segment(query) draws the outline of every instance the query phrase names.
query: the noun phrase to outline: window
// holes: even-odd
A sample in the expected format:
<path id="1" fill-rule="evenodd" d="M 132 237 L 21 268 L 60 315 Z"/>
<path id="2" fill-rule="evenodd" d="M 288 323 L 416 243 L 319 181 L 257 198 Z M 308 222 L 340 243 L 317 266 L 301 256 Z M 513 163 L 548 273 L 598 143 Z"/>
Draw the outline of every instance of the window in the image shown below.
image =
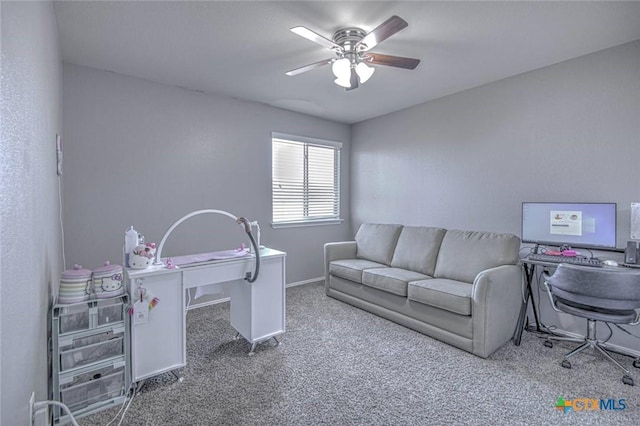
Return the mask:
<path id="1" fill-rule="evenodd" d="M 310 138 L 272 133 L 272 180 L 273 226 L 336 223 L 340 221 L 340 155 L 341 143 Z"/>

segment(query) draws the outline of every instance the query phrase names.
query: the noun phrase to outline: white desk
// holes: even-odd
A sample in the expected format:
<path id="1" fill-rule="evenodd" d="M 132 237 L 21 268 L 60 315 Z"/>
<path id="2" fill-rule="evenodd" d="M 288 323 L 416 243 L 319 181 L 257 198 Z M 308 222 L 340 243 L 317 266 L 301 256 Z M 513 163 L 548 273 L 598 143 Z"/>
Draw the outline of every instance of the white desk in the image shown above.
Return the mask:
<path id="1" fill-rule="evenodd" d="M 137 289 L 140 285 L 146 288 L 150 296 L 159 298 L 159 302 L 148 314 L 146 322 L 137 324 L 134 316 L 131 322 L 131 347 L 132 381 L 136 382 L 186 365 L 186 314 L 185 293 L 191 288 L 208 285 L 220 285 L 231 282 L 231 324 L 252 346 L 250 354 L 258 343 L 284 333 L 285 329 L 285 263 L 286 253 L 266 248 L 260 251 L 261 262 L 258 279 L 252 284 L 243 279 L 248 271 L 253 273 L 255 261 L 254 256 L 213 261 L 172 269 L 155 265 L 143 270 L 127 270 L 132 305 L 137 297 Z"/>

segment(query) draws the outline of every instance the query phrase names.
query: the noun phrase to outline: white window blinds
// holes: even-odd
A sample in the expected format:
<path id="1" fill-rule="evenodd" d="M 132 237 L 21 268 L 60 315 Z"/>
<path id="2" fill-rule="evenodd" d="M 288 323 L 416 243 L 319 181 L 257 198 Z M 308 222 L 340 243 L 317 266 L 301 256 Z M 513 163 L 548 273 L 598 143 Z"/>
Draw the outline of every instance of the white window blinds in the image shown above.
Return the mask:
<path id="1" fill-rule="evenodd" d="M 272 184 L 273 224 L 319 223 L 323 221 L 339 220 L 340 210 L 340 151 L 342 144 L 333 142 L 274 133 L 272 137 Z"/>

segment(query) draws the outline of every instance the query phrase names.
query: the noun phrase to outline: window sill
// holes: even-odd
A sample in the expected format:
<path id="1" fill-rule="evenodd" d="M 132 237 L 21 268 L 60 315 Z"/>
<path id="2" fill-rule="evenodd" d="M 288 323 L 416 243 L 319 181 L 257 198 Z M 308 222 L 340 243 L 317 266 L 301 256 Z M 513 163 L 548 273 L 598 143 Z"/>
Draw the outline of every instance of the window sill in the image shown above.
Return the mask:
<path id="1" fill-rule="evenodd" d="M 342 219 L 329 219 L 327 220 L 306 221 L 290 222 L 285 222 L 271 223 L 271 227 L 274 229 L 286 228 L 301 227 L 319 226 L 332 225 L 338 225 L 343 223 L 345 221 Z"/>

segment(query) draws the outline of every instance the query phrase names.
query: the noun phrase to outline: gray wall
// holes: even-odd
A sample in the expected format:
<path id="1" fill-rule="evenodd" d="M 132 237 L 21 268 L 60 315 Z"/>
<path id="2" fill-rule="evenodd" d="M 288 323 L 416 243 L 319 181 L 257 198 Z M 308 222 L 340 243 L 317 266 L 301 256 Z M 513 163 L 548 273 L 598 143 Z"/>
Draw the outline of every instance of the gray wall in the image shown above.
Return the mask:
<path id="1" fill-rule="evenodd" d="M 1 230 L 0 247 L 0 346 L 0 396 L 1 404 L 0 425 L 28 425 L 28 399 L 35 390 L 37 400 L 48 400 L 47 383 L 47 322 L 51 291 L 61 270 L 61 236 L 58 224 L 58 187 L 55 165 L 55 137 L 62 129 L 61 89 L 62 85 L 62 69 L 52 4 L 48 2 L 0 2 L 2 42 L 2 81 L 1 98 L 2 130 L 0 189 Z"/>
<path id="2" fill-rule="evenodd" d="M 354 125 L 352 132 L 352 174 L 351 205 L 353 226 L 372 221 L 430 225 L 454 228 L 520 233 L 521 201 L 602 201 L 618 203 L 618 246 L 623 247 L 629 238 L 630 203 L 640 200 L 640 42 L 634 42 L 489 84 L 394 113 Z"/>
<path id="3" fill-rule="evenodd" d="M 439 226 L 447 228 L 508 232 L 520 235 L 522 201 L 557 201 L 616 202 L 618 206 L 618 247 L 624 247 L 630 236 L 630 203 L 640 199 L 640 42 L 633 42 L 486 85 L 354 125 L 352 130 L 351 199 L 352 223 L 354 229 L 364 222 L 385 222 Z M 582 334 L 586 332 L 583 320 L 553 312 L 544 299 L 541 308 L 543 321 L 549 326 L 556 325 L 562 330 Z M 640 340 L 616 332 L 610 342 L 640 352 Z M 622 253 L 595 253 L 604 257 L 622 261 Z M 600 332 L 604 338 L 609 334 L 604 327 Z"/>
<path id="4" fill-rule="evenodd" d="M 159 242 L 171 224 L 189 212 L 202 209 L 219 209 L 260 222 L 263 244 L 287 252 L 287 283 L 321 277 L 323 273 L 323 243 L 349 237 L 349 152 L 350 126 L 282 110 L 265 105 L 210 95 L 80 66 L 65 64 L 63 90 L 65 153 L 64 184 L 64 220 L 68 266 L 77 263 L 92 269 L 107 260 L 121 264 L 125 228 L 132 225 L 145 236 L 147 242 Z M 271 131 L 344 142 L 342 161 L 342 217 L 347 220 L 340 225 L 277 229 L 271 229 Z M 216 215 L 196 216 L 185 222 L 171 234 L 162 254 L 172 256 L 235 248 L 248 240 L 242 230 L 227 217 Z"/>

